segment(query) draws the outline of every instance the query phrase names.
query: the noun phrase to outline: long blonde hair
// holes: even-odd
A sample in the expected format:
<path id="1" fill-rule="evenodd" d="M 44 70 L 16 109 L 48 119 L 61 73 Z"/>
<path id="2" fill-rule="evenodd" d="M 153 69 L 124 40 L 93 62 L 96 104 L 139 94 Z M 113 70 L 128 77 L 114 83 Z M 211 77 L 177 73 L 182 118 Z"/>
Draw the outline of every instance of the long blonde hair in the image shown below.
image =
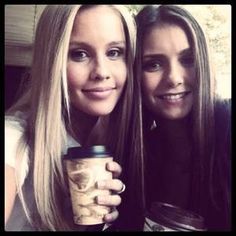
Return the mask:
<path id="1" fill-rule="evenodd" d="M 62 198 L 68 190 L 64 178 L 62 160 L 62 150 L 66 140 L 66 121 L 70 120 L 70 103 L 67 86 L 67 74 L 66 74 L 68 50 L 70 37 L 75 17 L 81 6 L 79 5 L 49 5 L 44 10 L 38 23 L 35 37 L 34 50 L 31 72 L 31 85 L 29 90 L 25 94 L 9 111 L 10 114 L 17 110 L 27 110 L 27 127 L 24 135 L 25 141 L 30 146 L 30 166 L 32 169 L 34 193 L 38 216 L 37 225 L 38 229 L 55 230 L 62 230 L 71 229 L 67 219 L 63 215 L 63 211 L 60 207 L 62 203 Z M 127 48 L 127 56 L 128 78 L 122 96 L 115 109 L 113 117 L 119 120 L 121 126 L 116 137 L 112 139 L 110 145 L 115 153 L 114 155 L 121 161 L 125 152 L 125 145 L 130 136 L 128 130 L 130 127 L 133 97 L 133 75 L 132 70 L 135 48 L 135 38 L 136 30 L 134 20 L 124 7 L 117 5 L 110 6 L 119 12 L 123 23 L 126 36 Z M 30 213 L 25 204 L 21 188 L 19 187 L 18 191 L 27 215 L 30 221 Z M 110 127 L 114 126 L 111 121 Z M 86 8 L 87 4 L 82 6 Z"/>

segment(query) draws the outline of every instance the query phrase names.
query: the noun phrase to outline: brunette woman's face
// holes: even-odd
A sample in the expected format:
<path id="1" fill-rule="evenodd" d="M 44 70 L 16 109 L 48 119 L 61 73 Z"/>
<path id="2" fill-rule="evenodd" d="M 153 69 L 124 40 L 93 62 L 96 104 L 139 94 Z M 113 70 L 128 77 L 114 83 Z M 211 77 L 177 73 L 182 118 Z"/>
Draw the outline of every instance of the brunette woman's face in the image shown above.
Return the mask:
<path id="1" fill-rule="evenodd" d="M 97 6 L 79 11 L 75 19 L 73 29 L 70 40 L 68 61 L 67 68 L 68 83 L 71 101 L 77 109 L 87 114 L 95 116 L 107 115 L 113 110 L 121 95 L 127 77 L 126 56 L 126 43 L 123 25 L 120 17 L 115 10 L 107 6 Z"/>
<path id="2" fill-rule="evenodd" d="M 161 117 L 165 119 L 169 119 L 173 120 L 178 119 L 182 119 L 188 115 L 193 105 L 193 94 L 195 79 L 194 59 L 188 39 L 183 29 L 175 25 L 166 24 L 159 26 L 154 26 L 145 37 L 143 46 L 142 69 L 143 73 L 142 86 L 145 105 L 158 117 Z"/>

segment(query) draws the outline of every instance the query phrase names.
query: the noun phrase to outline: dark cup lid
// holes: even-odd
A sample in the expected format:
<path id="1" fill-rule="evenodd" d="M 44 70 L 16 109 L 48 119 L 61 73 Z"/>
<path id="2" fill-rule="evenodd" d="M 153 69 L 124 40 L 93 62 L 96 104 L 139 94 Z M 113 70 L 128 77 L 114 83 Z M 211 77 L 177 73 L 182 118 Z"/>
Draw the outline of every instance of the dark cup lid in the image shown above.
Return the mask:
<path id="1" fill-rule="evenodd" d="M 185 230 L 196 231 L 205 231 L 204 225 L 204 221 L 203 217 L 191 211 L 185 210 L 179 207 L 166 203 L 158 202 L 154 202 L 151 207 L 151 209 L 150 213 L 156 221 L 161 221 L 164 223 L 168 224 L 169 227 L 175 228 L 181 230 L 181 229 Z"/>
<path id="2" fill-rule="evenodd" d="M 86 146 L 74 147 L 68 148 L 67 153 L 64 157 L 64 159 L 71 159 L 86 158 L 90 158 L 99 157 L 99 158 L 103 157 L 112 156 L 110 151 L 108 150 L 106 146 L 100 145 L 96 145 L 92 146 Z"/>

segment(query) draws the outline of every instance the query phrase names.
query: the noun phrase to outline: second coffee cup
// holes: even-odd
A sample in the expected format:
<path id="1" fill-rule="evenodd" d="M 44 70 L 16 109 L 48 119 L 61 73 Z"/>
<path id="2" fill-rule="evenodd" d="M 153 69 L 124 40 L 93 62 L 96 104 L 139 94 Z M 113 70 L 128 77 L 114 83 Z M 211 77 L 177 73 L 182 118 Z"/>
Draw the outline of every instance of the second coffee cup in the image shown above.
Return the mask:
<path id="1" fill-rule="evenodd" d="M 64 158 L 66 165 L 67 174 L 68 178 L 71 199 L 74 218 L 74 223 L 81 225 L 91 225 L 104 223 L 103 219 L 104 215 L 109 213 L 112 209 L 109 207 L 96 204 L 95 200 L 96 196 L 101 195 L 107 195 L 112 193 L 108 190 L 101 190 L 96 188 L 96 182 L 102 180 L 112 179 L 112 172 L 106 170 L 106 163 L 113 160 L 112 156 L 105 146 L 97 145 L 98 146 L 84 147 L 77 147 L 69 148 Z"/>
<path id="2" fill-rule="evenodd" d="M 177 206 L 166 203 L 160 202 L 153 202 L 151 205 L 151 209 L 147 213 L 145 218 L 144 227 L 144 231 L 206 231 L 206 229 L 204 223 L 204 218 L 201 216 L 191 211 L 183 209 Z"/>

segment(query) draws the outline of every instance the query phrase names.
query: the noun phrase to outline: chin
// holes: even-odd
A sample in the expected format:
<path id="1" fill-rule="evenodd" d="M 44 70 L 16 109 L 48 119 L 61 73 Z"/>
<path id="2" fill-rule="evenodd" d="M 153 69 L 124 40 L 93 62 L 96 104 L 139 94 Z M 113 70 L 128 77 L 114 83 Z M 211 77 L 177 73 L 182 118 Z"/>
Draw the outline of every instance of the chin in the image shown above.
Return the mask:
<path id="1" fill-rule="evenodd" d="M 177 120 L 175 121 L 180 120 L 181 120 L 185 118 L 187 116 L 167 116 L 169 117 L 164 117 L 169 120 L 174 120 L 172 121 Z"/>
<path id="2" fill-rule="evenodd" d="M 166 118 L 164 119 L 175 120 L 179 120 L 183 119 L 188 116 L 189 112 L 183 112 L 185 113 L 171 114 L 162 114 L 162 117 Z"/>
<path id="3" fill-rule="evenodd" d="M 97 109 L 93 109 L 85 111 L 86 113 L 92 116 L 105 116 L 111 114 L 111 112 L 112 112 L 114 108 L 108 108 L 108 107 L 103 109 L 101 108 Z"/>

